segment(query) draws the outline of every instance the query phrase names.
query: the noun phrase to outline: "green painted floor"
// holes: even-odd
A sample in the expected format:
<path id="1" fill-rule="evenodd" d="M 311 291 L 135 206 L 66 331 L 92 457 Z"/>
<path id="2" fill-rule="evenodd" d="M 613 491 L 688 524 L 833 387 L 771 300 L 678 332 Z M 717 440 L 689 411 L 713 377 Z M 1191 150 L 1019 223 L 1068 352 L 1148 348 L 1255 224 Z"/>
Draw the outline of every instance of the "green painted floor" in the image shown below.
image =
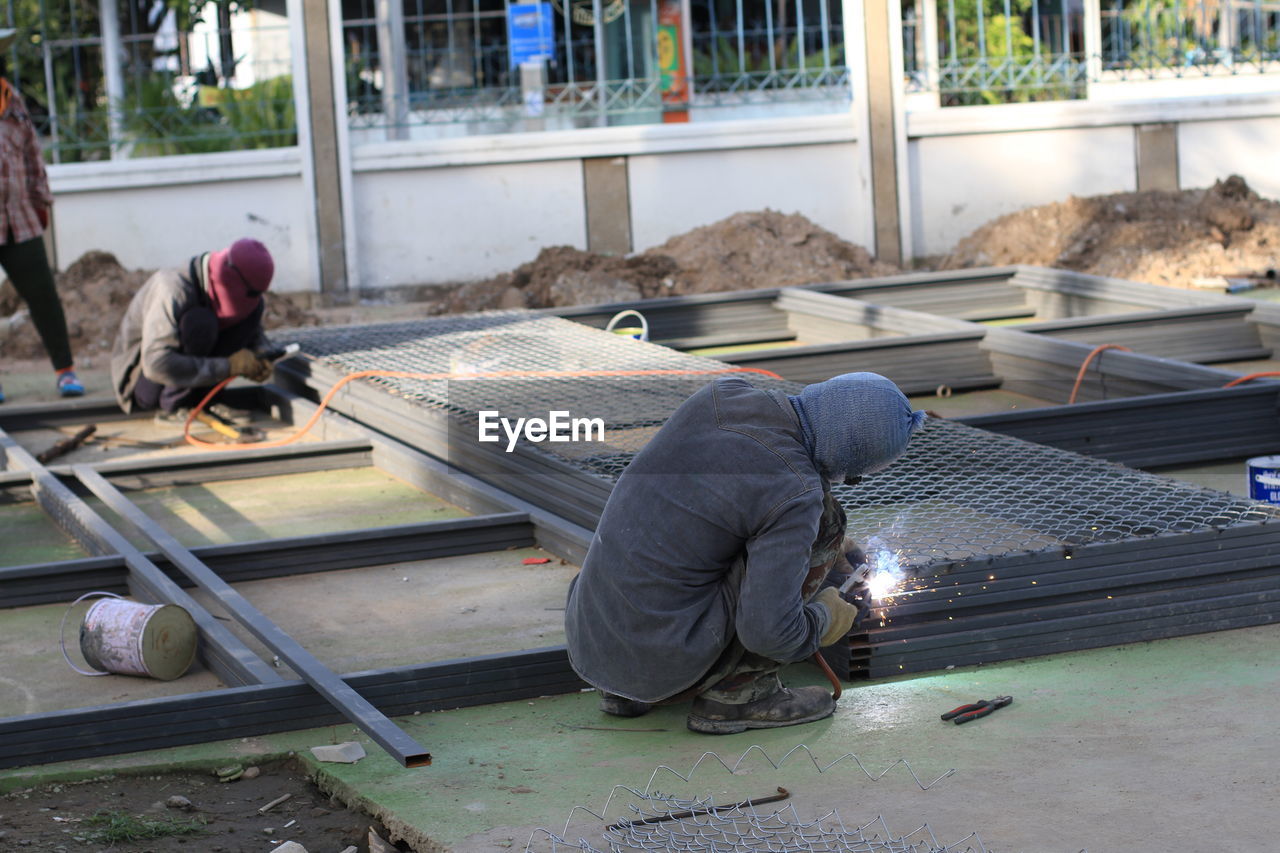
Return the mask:
<path id="1" fill-rule="evenodd" d="M 596 710 L 597 695 L 584 693 L 401 718 L 399 723 L 435 755 L 432 767 L 403 770 L 349 725 L 0 773 L 0 792 L 46 780 L 182 766 L 210 766 L 234 757 L 273 755 L 342 740 L 361 740 L 370 755 L 355 765 L 313 765 L 323 784 L 372 811 L 421 850 L 492 851 L 549 847 L 539 827 L 562 833 L 576 805 L 600 809 L 617 785 L 681 796 L 713 796 L 719 804 L 768 794 L 784 785 L 802 819 L 836 810 L 848 826 L 882 817 L 897 836 L 927 823 L 943 845 L 976 831 L 990 851 L 1271 851 L 1280 828 L 1274 698 L 1280 686 L 1280 625 L 941 672 L 848 688 L 833 718 L 806 726 L 715 738 L 685 731 L 683 708 L 660 709 L 633 721 L 605 717 Z M 961 703 L 1000 694 L 1014 695 L 1013 705 L 963 727 L 941 722 L 937 714 Z M 598 838 L 601 822 L 579 811 L 569 838 Z M 625 817 L 633 796 L 620 791 L 605 818 Z M 802 665 L 787 673 L 787 681 L 817 683 L 816 670 Z M 898 760 L 903 758 L 926 785 L 955 770 L 923 791 Z M 728 773 L 708 751 L 737 770 Z"/>

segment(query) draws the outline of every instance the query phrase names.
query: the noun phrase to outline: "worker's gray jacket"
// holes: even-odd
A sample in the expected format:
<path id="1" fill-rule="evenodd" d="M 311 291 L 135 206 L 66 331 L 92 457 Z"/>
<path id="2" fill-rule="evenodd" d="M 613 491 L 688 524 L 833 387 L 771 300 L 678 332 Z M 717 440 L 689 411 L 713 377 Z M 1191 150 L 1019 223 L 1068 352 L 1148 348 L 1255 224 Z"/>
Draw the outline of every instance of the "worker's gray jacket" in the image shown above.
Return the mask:
<path id="1" fill-rule="evenodd" d="M 612 491 L 578 577 L 570 587 L 566 613 L 567 643 L 572 666 L 583 678 L 600 689 L 649 703 L 668 698 L 698 683 L 736 635 L 748 650 L 783 663 L 812 656 L 830 618 L 825 606 L 802 602 L 801 592 L 822 513 L 824 484 L 802 442 L 799 421 L 786 395 L 757 389 L 741 378 L 721 378 L 689 397 L 626 469 Z M 745 573 L 737 599 L 725 586 L 725 577 L 739 556 L 745 556 Z"/>
<path id="2" fill-rule="evenodd" d="M 213 308 L 205 284 L 207 280 L 207 254 L 193 258 L 185 274 L 177 269 L 159 270 L 146 281 L 134 296 L 123 318 L 112 350 L 111 363 L 112 383 L 120 406 L 126 413 L 133 409 L 132 395 L 139 376 L 144 374 L 159 385 L 192 388 L 211 387 L 231 375 L 228 358 L 195 356 L 182 353 L 179 335 L 179 321 L 184 313 L 194 307 Z"/>

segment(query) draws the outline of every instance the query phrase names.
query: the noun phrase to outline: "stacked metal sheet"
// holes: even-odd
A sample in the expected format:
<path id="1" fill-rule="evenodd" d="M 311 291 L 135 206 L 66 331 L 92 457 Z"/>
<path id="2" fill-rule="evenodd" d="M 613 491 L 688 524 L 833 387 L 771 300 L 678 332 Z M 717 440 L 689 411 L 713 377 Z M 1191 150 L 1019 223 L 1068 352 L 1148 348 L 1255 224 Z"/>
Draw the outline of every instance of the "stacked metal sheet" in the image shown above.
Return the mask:
<path id="1" fill-rule="evenodd" d="M 845 675 L 871 677 L 1268 622 L 1280 614 L 1280 509 L 949 421 L 929 422 L 899 462 L 855 487 L 839 487 L 836 493 L 849 514 L 851 535 L 867 544 L 874 560 L 902 573 L 903 581 L 850 644 L 829 655 Z M 581 524 L 593 525 L 618 474 L 679 404 L 726 365 L 546 316 L 509 312 L 374 326 L 301 330 L 293 334 L 313 360 L 296 376 L 320 394 L 346 374 L 371 370 L 413 372 L 414 378 L 382 377 L 353 381 L 333 398 L 338 409 Z M 604 439 L 557 442 L 480 442 L 481 412 L 494 411 L 509 419 L 543 417 L 555 409 L 603 421 Z M 791 391 L 800 386 L 756 374 L 742 374 L 756 385 Z"/>

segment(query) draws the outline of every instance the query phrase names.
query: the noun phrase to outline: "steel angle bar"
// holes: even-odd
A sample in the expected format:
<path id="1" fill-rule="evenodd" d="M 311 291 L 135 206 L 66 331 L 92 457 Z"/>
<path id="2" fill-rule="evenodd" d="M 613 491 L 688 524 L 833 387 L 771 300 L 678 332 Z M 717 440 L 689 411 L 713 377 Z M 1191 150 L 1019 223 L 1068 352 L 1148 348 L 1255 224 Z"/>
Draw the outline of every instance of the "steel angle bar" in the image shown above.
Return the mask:
<path id="1" fill-rule="evenodd" d="M 136 415 L 127 414 L 115 403 L 89 397 L 61 399 L 55 403 L 44 403 L 21 405 L 6 404 L 0 412 L 0 428 L 10 433 L 38 429 L 71 426 L 82 426 L 88 423 L 113 422 L 137 419 Z"/>
<path id="2" fill-rule="evenodd" d="M 713 356 L 729 364 L 767 369 L 793 381 L 807 383 L 821 381 L 852 370 L 870 370 L 892 378 L 906 394 L 933 390 L 944 385 L 956 391 L 998 386 L 1002 380 L 994 374 L 988 355 L 977 347 L 977 337 L 959 336 L 939 336 L 914 338 L 886 338 L 842 344 L 825 344 L 730 353 Z"/>
<path id="3" fill-rule="evenodd" d="M 910 336 L 930 334 L 955 333 L 984 336 L 986 328 L 966 321 L 930 313 L 893 306 L 875 304 L 873 300 L 864 300 L 850 296 L 797 288 L 784 288 L 779 293 L 776 306 L 780 311 L 810 315 Z"/>
<path id="4" fill-rule="evenodd" d="M 1245 332 L 1245 319 L 1252 311 L 1252 305 L 1248 303 L 1199 305 L 1191 307 L 1167 307 L 1160 310 L 1139 311 L 1124 313 L 1061 318 L 1020 324 L 1016 330 L 1021 332 L 1053 335 L 1060 332 L 1078 329 L 1102 329 L 1135 326 L 1148 327 L 1182 323 L 1187 320 L 1196 321 L 1217 319 L 1221 318 L 1239 321 L 1238 328 Z"/>
<path id="5" fill-rule="evenodd" d="M 883 627 L 871 627 L 864 645 L 872 649 L 902 649 L 912 652 L 960 644 L 976 637 L 995 637 L 1016 638 L 1058 629 L 1059 625 L 1079 628 L 1118 620 L 1117 614 L 1134 614 L 1155 608 L 1176 607 L 1184 603 L 1195 605 L 1208 599 L 1224 600 L 1229 596 L 1241 597 L 1257 596 L 1260 601 L 1266 596 L 1280 595 L 1280 576 L 1274 575 L 1232 577 L 1201 585 L 1114 592 L 1105 596 L 1082 597 L 1067 601 L 1051 600 L 1029 603 L 1023 607 L 995 613 L 959 613 L 954 618 L 903 626 L 890 621 Z M 1121 616 L 1120 620 L 1139 616 Z"/>
<path id="6" fill-rule="evenodd" d="M 87 590 L 105 591 L 128 595 L 128 565 L 122 556 L 94 557 L 47 563 L 15 566 L 0 568 L 0 610 L 46 603 L 67 603 Z"/>
<path id="7" fill-rule="evenodd" d="M 254 607 L 241 595 L 139 509 L 103 477 L 88 466 L 73 466 L 74 475 L 103 502 L 159 547 L 166 557 L 203 590 L 212 595 L 252 634 L 283 660 L 320 694 L 404 766 L 409 768 L 431 764 L 430 754 Z"/>
<path id="8" fill-rule="evenodd" d="M 1225 295 L 1174 288 L 1123 279 L 1093 275 L 1062 269 L 1024 265 L 1017 265 L 1011 281 L 1021 287 L 1082 297 L 1100 302 L 1120 302 L 1159 309 L 1181 307 L 1249 304 L 1248 300 Z"/>
<path id="9" fill-rule="evenodd" d="M 1092 456 L 1099 456 L 1135 467 L 1213 460 L 1280 451 L 1280 420 L 1276 419 L 1280 400 L 1280 387 L 1268 383 L 1230 388 L 1166 393 L 1137 398 L 1087 402 L 1069 406 L 960 417 L 955 420 L 978 428 Z M 1208 439 L 1201 426 L 1214 426 Z M 1159 431 L 1149 429 L 1153 422 L 1162 425 Z"/>
<path id="10" fill-rule="evenodd" d="M 434 679 L 415 678 L 409 674 L 391 682 L 360 687 L 361 694 L 375 697 L 392 715 L 457 707 L 461 704 L 484 704 L 489 697 L 498 697 L 493 701 L 506 701 L 511 693 L 546 686 L 545 696 L 563 686 L 572 691 L 580 688 L 581 682 L 553 663 L 537 665 L 519 665 L 497 672 L 466 673 Z M 306 688 L 304 692 L 236 694 L 234 706 L 223 700 L 226 690 L 190 695 L 188 706 L 211 718 L 204 740 L 235 736 L 224 732 L 243 730 L 246 726 L 277 725 L 276 731 L 292 731 L 343 720 L 337 709 L 317 700 L 313 692 Z M 103 730 L 110 731 L 112 741 L 121 745 L 131 742 L 144 745 L 164 720 L 152 707 L 130 707 L 131 714 L 74 714 L 54 717 L 58 725 L 50 727 L 40 719 L 44 714 L 14 719 L 15 725 L 6 727 L 6 738 L 29 741 L 55 734 L 60 749 L 91 748 L 103 742 Z M 117 706 L 108 706 L 94 710 L 105 712 Z M 19 723 L 33 720 L 35 725 L 24 726 Z"/>
<path id="11" fill-rule="evenodd" d="M 1025 658 L 1070 651 L 1273 623 L 1280 620 L 1280 603 L 1273 600 L 1263 603 L 1244 602 L 1236 606 L 1166 615 L 1147 614 L 1140 618 L 1084 629 L 1074 629 L 1010 641 L 992 641 L 942 648 L 926 655 L 874 654 L 860 662 L 851 656 L 850 666 L 863 668 L 870 677 L 876 677 L 941 669 L 948 666 Z"/>
<path id="12" fill-rule="evenodd" d="M 961 616 L 954 620 L 942 620 L 943 633 L 926 634 L 922 632 L 912 633 L 910 626 L 895 637 L 892 628 L 871 628 L 866 643 L 873 647 L 879 644 L 882 636 L 888 645 L 905 640 L 915 648 L 925 648 L 959 641 L 966 637 L 995 633 L 1012 636 L 1038 632 L 1054 620 L 1080 620 L 1081 626 L 1090 621 L 1103 622 L 1112 621 L 1116 614 L 1133 614 L 1153 608 L 1205 602 L 1206 608 L 1215 602 L 1252 595 L 1262 597 L 1280 594 L 1280 576 L 1255 575 L 1206 585 L 1137 591 L 1126 594 L 1099 596 L 1062 602 L 1054 601 L 1039 602 L 1026 607 L 997 614 Z M 931 626 L 915 626 L 922 629 Z"/>
<path id="13" fill-rule="evenodd" d="M 1019 271 L 1019 267 L 1011 266 L 983 267 L 898 274 L 889 276 L 802 285 L 800 289 L 822 292 L 859 291 L 882 289 L 908 289 L 944 285 L 956 285 L 969 286 L 988 283 L 1006 283 L 1012 280 Z"/>
<path id="14" fill-rule="evenodd" d="M 366 440 L 342 441 L 315 442 L 258 450 L 216 451 L 139 460 L 119 460 L 96 463 L 90 466 L 119 487 L 132 489 L 155 488 L 177 485 L 363 467 L 369 467 L 372 449 Z M 50 470 L 61 476 L 71 478 L 71 466 L 51 466 Z"/>
<path id="15" fill-rule="evenodd" d="M 354 421 L 337 412 L 325 411 L 319 421 L 320 429 L 346 435 L 358 435 L 369 440 L 373 448 L 373 465 L 384 470 L 394 471 L 400 479 L 473 512 L 494 513 L 513 511 L 525 513 L 532 519 L 538 544 L 558 556 L 576 562 L 583 560 L 592 535 L 589 529 L 572 523 L 542 508 L 471 476 L 400 441 Z M 272 390 L 279 395 L 275 404 L 290 411 L 296 420 L 309 419 L 317 407 L 313 402 L 279 389 Z"/>
<path id="16" fill-rule="evenodd" d="M 1026 601 L 1058 595 L 1093 591 L 1110 592 L 1161 580 L 1201 579 L 1251 571 L 1273 571 L 1280 575 L 1280 530 L 1273 530 L 1272 535 L 1206 544 L 1188 543 L 1181 551 L 1176 547 L 1162 548 L 1154 543 L 1150 552 L 1126 559 L 1106 561 L 1096 559 L 1063 557 L 1054 563 L 1027 560 L 1028 566 L 1012 565 L 1003 570 L 992 569 L 962 576 L 949 575 L 916 581 L 939 581 L 913 587 L 882 608 L 886 614 L 898 619 L 963 608 L 989 608 L 1009 602 Z"/>
<path id="17" fill-rule="evenodd" d="M 0 767 L 12 767 L 247 736 L 333 724 L 343 717 L 303 682 L 235 688 L 0 720 Z M 353 689 L 380 696 L 405 713 L 420 710 L 454 708 L 577 691 L 584 686 L 571 669 L 563 646 L 533 651 L 484 656 L 402 668 L 354 673 L 343 677 Z M 66 743 L 69 732 L 77 739 L 73 746 Z"/>
<path id="18" fill-rule="evenodd" d="M 1146 383 L 1171 385 L 1181 390 L 1194 390 L 1200 388 L 1218 388 L 1238 376 L 1230 371 L 1137 353 L 1111 350 L 1098 363 L 1089 365 L 1091 373 Z M 1073 374 L 1083 365 L 1093 348 L 1089 345 L 1032 334 L 1010 329 L 989 329 L 982 346 L 993 353 L 1020 357 L 1068 369 Z"/>
<path id="19" fill-rule="evenodd" d="M 533 525 L 526 513 L 504 513 L 441 521 L 417 523 L 281 539 L 263 540 L 190 549 L 193 554 L 226 581 L 232 582 L 430 559 L 532 546 L 535 542 Z"/>
<path id="20" fill-rule="evenodd" d="M 74 494 L 7 434 L 0 430 L 0 448 L 9 462 L 27 470 L 32 476 L 32 489 L 39 504 L 71 535 L 95 556 L 119 555 L 129 568 L 128 582 L 131 593 L 148 601 L 173 603 L 186 609 L 196 624 L 202 640 L 200 653 L 212 670 L 228 685 L 279 682 L 280 675 L 257 656 L 223 625 Z"/>
<path id="21" fill-rule="evenodd" d="M 976 614 L 988 614 L 997 619 L 1009 611 L 1055 599 L 1088 597 L 1095 594 L 1126 595 L 1157 585 L 1170 588 L 1207 582 L 1220 583 L 1259 573 L 1280 573 L 1274 543 L 1257 549 L 1255 553 L 1231 559 L 1215 559 L 1211 564 L 1198 566 L 1189 561 L 1176 567 L 1159 566 L 1146 571 L 1116 573 L 1116 566 L 1069 573 L 1067 577 L 1040 582 L 1013 582 L 1002 585 L 992 582 L 963 589 L 938 589 L 933 596 L 904 595 L 901 601 L 879 608 L 886 618 L 901 627 L 933 624 L 930 617 L 945 616 L 949 619 L 974 618 Z"/>
<path id="22" fill-rule="evenodd" d="M 228 583 L 299 574 L 306 574 L 531 546 L 536 543 L 533 525 L 526 513 L 504 513 L 491 515 L 312 535 L 191 548 L 191 552 Z M 116 592 L 123 590 L 128 570 L 122 558 L 99 558 L 0 568 L 0 608 L 66 601 L 88 588 Z M 196 586 L 161 554 L 149 553 L 145 556 L 182 587 Z"/>

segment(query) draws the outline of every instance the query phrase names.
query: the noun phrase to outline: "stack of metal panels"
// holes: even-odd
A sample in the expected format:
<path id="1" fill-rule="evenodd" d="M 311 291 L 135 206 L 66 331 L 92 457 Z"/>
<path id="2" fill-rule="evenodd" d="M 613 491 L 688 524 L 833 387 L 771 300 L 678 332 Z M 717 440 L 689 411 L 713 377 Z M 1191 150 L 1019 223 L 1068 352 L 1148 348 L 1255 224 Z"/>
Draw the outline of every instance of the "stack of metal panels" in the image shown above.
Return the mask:
<path id="1" fill-rule="evenodd" d="M 847 676 L 876 676 L 1273 621 L 1280 608 L 1280 509 L 949 421 L 931 421 L 896 464 L 858 485 L 835 490 L 850 517 L 850 534 L 867 543 L 874 558 L 905 573 L 905 587 L 878 609 L 866 632 L 832 655 Z M 680 403 L 726 365 L 542 315 L 508 312 L 491 315 L 437 318 L 382 326 L 301 330 L 295 335 L 313 361 L 294 375 L 318 395 L 346 374 L 369 370 L 414 371 L 419 377 L 361 379 L 345 385 L 332 402 L 339 410 L 580 524 L 593 526 L 619 473 Z M 603 420 L 604 439 L 551 442 L 481 442 L 481 411 L 493 411 L 508 419 L 546 417 L 554 409 Z M 745 373 L 754 384 L 793 392 L 799 385 Z"/>

